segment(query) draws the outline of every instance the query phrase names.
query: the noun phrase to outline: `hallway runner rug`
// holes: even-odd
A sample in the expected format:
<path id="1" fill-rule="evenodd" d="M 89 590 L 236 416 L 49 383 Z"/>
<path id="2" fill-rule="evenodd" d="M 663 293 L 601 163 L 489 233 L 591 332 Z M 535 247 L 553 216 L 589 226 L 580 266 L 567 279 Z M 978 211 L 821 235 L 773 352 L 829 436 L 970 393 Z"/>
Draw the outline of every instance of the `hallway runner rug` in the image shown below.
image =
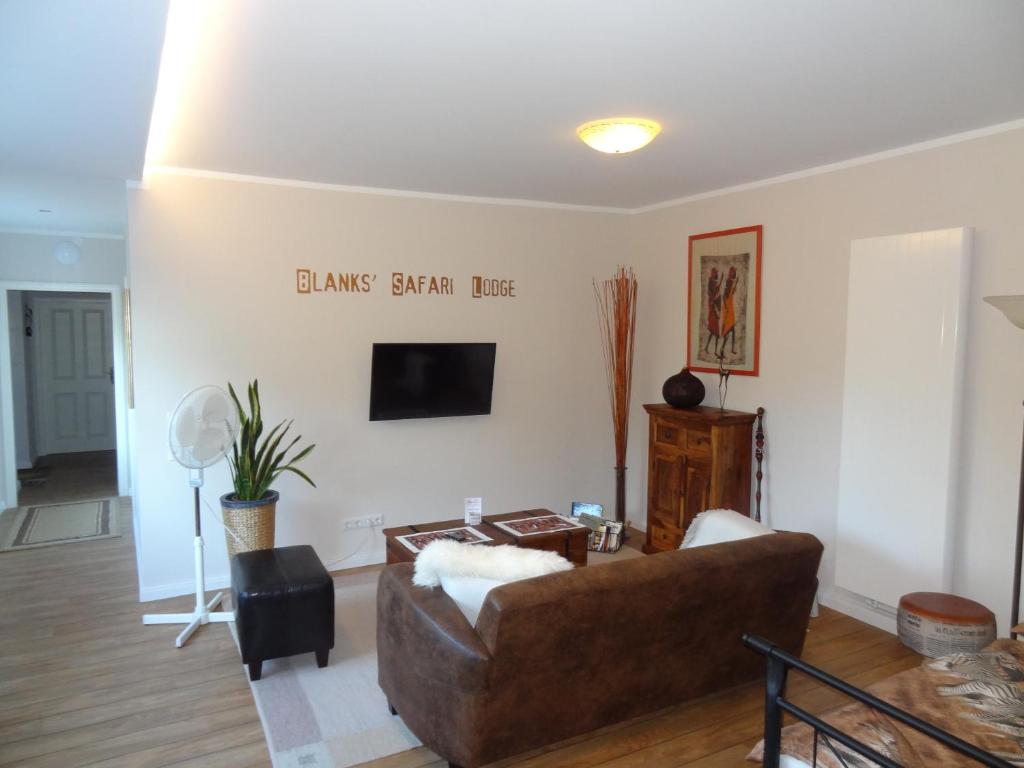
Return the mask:
<path id="1" fill-rule="evenodd" d="M 0 545 L 0 550 L 15 550 L 92 540 L 119 537 L 118 520 L 118 498 L 105 498 L 88 501 L 21 507 L 3 513 L 14 516 Z"/>

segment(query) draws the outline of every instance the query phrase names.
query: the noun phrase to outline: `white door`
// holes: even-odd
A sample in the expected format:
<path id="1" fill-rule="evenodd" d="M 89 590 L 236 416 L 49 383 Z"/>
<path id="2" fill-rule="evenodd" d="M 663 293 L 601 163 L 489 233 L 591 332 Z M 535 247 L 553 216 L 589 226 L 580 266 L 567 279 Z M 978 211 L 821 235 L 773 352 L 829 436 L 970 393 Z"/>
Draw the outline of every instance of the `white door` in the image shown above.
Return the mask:
<path id="1" fill-rule="evenodd" d="M 43 454 L 109 450 L 115 449 L 111 307 L 109 300 L 72 298 L 36 298 L 34 302 L 35 338 L 35 403 L 38 453 Z"/>

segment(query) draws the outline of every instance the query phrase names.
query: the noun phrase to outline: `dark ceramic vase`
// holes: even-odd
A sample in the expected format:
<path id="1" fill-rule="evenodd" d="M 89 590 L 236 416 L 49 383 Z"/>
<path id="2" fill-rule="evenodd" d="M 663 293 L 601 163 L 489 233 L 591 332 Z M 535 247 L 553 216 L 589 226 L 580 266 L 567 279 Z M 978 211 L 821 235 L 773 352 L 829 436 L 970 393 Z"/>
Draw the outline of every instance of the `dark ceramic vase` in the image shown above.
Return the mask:
<path id="1" fill-rule="evenodd" d="M 676 408 L 691 408 L 700 404 L 705 396 L 705 386 L 688 368 L 684 368 L 678 373 L 668 378 L 663 385 L 662 392 L 664 400 L 670 405 Z"/>

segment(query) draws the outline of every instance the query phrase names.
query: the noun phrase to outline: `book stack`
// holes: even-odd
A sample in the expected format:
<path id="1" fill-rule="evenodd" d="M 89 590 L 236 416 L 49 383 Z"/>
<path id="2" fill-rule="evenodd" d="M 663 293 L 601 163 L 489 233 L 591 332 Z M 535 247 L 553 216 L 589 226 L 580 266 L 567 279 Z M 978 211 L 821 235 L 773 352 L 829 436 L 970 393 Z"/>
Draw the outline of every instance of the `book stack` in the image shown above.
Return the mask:
<path id="1" fill-rule="evenodd" d="M 584 513 L 577 518 L 580 523 L 591 529 L 588 541 L 588 550 L 598 552 L 617 552 L 621 546 L 623 525 L 622 523 L 607 520 L 603 518 Z"/>

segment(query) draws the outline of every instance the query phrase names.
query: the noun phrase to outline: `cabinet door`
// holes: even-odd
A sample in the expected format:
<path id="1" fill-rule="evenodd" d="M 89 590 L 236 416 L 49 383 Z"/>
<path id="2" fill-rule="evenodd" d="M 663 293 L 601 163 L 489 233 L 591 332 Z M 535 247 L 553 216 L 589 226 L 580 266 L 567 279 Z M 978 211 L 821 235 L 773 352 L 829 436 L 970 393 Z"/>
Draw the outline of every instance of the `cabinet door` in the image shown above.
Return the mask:
<path id="1" fill-rule="evenodd" d="M 685 472 L 685 457 L 676 452 L 656 447 L 652 450 L 650 465 L 650 499 L 651 511 L 656 524 L 674 528 L 679 526 L 679 503 Z"/>
<path id="2" fill-rule="evenodd" d="M 710 462 L 706 459 L 687 456 L 683 458 L 683 479 L 680 495 L 677 526 L 685 532 L 694 518 L 709 507 L 712 474 Z"/>

